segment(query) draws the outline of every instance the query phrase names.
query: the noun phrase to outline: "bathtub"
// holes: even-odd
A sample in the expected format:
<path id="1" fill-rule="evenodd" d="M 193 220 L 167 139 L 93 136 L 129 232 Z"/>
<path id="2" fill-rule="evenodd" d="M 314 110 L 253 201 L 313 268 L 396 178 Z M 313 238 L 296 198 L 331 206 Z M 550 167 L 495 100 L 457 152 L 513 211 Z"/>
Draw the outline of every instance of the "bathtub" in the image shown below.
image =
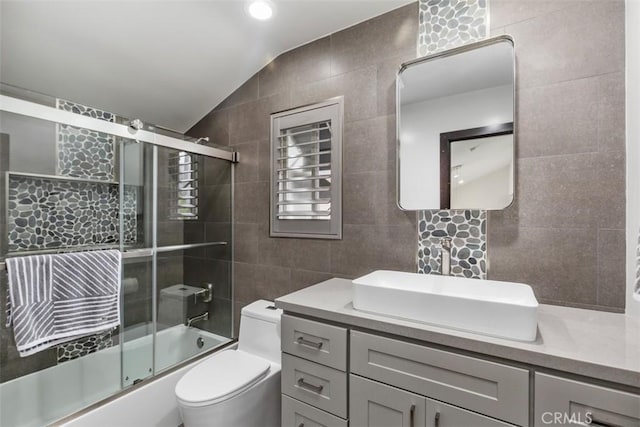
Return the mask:
<path id="1" fill-rule="evenodd" d="M 122 383 L 125 387 L 150 376 L 153 363 L 153 341 L 150 332 L 150 325 L 142 325 L 127 330 L 124 334 L 123 352 L 121 361 L 121 346 L 118 345 L 0 384 L 0 426 L 23 427 L 42 426 L 107 397 L 121 390 Z M 199 329 L 176 325 L 157 332 L 156 373 L 209 349 L 217 347 L 231 340 Z M 199 338 L 202 348 L 198 347 Z"/>

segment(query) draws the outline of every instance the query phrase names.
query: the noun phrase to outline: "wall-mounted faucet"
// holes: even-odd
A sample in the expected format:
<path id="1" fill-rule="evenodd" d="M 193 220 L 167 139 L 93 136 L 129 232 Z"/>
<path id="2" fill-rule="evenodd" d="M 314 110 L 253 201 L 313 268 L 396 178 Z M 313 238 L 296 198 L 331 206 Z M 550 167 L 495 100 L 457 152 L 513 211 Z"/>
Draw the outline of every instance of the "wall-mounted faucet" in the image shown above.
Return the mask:
<path id="1" fill-rule="evenodd" d="M 452 239 L 448 237 L 440 239 L 441 252 L 440 256 L 441 266 L 441 275 L 445 276 L 449 276 L 451 272 L 451 245 Z"/>
<path id="2" fill-rule="evenodd" d="M 207 303 L 211 302 L 213 298 L 213 286 L 211 283 L 207 283 L 205 288 L 194 293 L 194 303 L 198 304 L 198 297 L 200 297 L 202 302 Z"/>

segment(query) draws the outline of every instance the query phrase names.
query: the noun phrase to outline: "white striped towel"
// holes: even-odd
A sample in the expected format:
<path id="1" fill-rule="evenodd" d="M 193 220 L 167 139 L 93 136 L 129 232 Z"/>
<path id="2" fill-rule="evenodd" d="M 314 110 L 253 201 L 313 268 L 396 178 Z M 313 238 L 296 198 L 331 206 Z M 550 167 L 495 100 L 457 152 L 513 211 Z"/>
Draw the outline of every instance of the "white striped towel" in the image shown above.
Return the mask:
<path id="1" fill-rule="evenodd" d="M 120 306 L 119 302 L 121 270 L 121 253 L 117 250 L 105 250 L 49 255 L 38 255 L 6 259 L 8 279 L 7 326 L 13 327 L 17 349 L 21 357 L 27 356 L 56 345 L 118 326 L 120 322 Z"/>

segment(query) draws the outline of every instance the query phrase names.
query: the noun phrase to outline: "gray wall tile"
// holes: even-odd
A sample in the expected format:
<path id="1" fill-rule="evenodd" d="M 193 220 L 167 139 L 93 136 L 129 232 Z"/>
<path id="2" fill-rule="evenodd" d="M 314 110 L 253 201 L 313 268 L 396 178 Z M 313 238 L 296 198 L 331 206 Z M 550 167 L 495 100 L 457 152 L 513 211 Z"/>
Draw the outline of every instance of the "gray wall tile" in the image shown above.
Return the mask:
<path id="1" fill-rule="evenodd" d="M 345 123 L 344 129 L 344 142 L 343 152 L 344 158 L 343 167 L 344 173 L 354 173 L 371 171 L 392 170 L 395 166 L 396 132 L 395 127 L 395 116 L 380 116 L 371 119 Z"/>
<path id="2" fill-rule="evenodd" d="M 377 116 L 377 86 L 376 81 L 377 69 L 374 65 L 334 77 L 291 89 L 291 107 L 305 105 L 326 100 L 338 96 L 344 96 L 345 115 L 344 113 L 345 122 L 367 119 Z"/>
<path id="3" fill-rule="evenodd" d="M 330 37 L 324 37 L 278 56 L 259 72 L 259 95 L 263 97 L 286 91 L 291 87 L 326 79 L 330 77 Z"/>
<path id="4" fill-rule="evenodd" d="M 366 66 L 374 64 L 382 58 L 397 56 L 401 54 L 414 55 L 418 31 L 418 10 L 417 3 L 413 3 L 331 35 L 331 75 L 339 75 Z"/>
<path id="5" fill-rule="evenodd" d="M 598 287 L 597 304 L 601 306 L 606 306 L 616 308 L 624 307 L 625 303 L 625 288 L 615 284 L 624 283 L 626 267 L 625 260 L 625 245 L 620 243 L 625 241 L 625 229 L 613 230 L 600 229 L 598 233 L 598 272 L 597 283 Z"/>
<path id="6" fill-rule="evenodd" d="M 236 225 L 234 270 L 237 323 L 241 306 L 258 298 L 273 298 L 330 277 L 354 277 L 381 268 L 410 271 L 416 270 L 417 225 L 415 213 L 400 211 L 395 205 L 395 75 L 401 63 L 415 57 L 418 28 L 418 7 L 415 3 L 334 34 L 325 38 L 281 55 L 195 126 L 227 138 L 249 165 L 244 171 L 237 171 L 235 193 Z M 489 278 L 530 283 L 543 302 L 618 310 L 623 306 L 620 295 L 624 286 L 620 265 L 625 244 L 620 232 L 624 227 L 624 102 L 623 1 L 598 1 L 492 0 L 490 6 L 492 33 L 514 35 L 518 67 L 518 97 L 519 113 L 517 193 L 514 205 L 502 212 L 488 213 Z M 302 239 L 273 239 L 268 237 L 269 199 L 269 114 L 340 95 L 345 96 L 344 171 L 344 237 L 342 241 L 319 242 Z M 327 57 L 331 66 L 327 75 Z"/>
<path id="7" fill-rule="evenodd" d="M 556 303 L 561 302 L 574 304 L 595 305 L 597 292 L 597 246 L 593 230 L 583 228 L 569 229 L 503 227 L 494 231 L 490 234 L 488 243 L 490 264 L 489 271 L 490 278 L 497 280 L 512 281 L 526 283 L 534 287 L 536 297 L 542 302 Z"/>
<path id="8" fill-rule="evenodd" d="M 210 143 L 225 146 L 229 145 L 229 119 L 228 110 L 213 110 L 203 118 L 189 130 L 188 134 L 194 137 L 210 137 Z"/>
<path id="9" fill-rule="evenodd" d="M 619 71 L 624 68 L 624 0 L 610 0 L 604 1 L 594 0 L 578 2 L 574 5 L 521 22 L 505 26 L 506 32 L 514 37 L 518 56 L 517 69 L 520 80 L 519 87 L 532 87 Z M 492 5 L 492 11 L 499 9 L 499 5 Z"/>

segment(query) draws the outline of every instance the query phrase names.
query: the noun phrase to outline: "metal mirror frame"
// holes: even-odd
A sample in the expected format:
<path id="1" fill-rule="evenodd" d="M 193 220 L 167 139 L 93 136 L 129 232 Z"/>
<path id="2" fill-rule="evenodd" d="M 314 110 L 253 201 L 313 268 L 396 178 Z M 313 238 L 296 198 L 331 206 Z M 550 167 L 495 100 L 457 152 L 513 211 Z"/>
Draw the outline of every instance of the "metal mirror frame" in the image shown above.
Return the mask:
<path id="1" fill-rule="evenodd" d="M 500 210 L 506 209 L 513 205 L 516 197 L 517 179 L 516 157 L 517 149 L 517 111 L 516 92 L 517 84 L 516 61 L 516 55 L 515 44 L 512 36 L 504 34 L 443 51 L 430 55 L 412 60 L 402 63 L 396 74 L 396 203 L 399 208 L 404 211 L 429 210 L 447 210 L 443 208 L 426 207 L 417 209 L 407 209 L 402 206 L 400 198 L 400 191 L 401 185 L 400 178 L 401 174 L 400 149 L 400 120 L 401 116 L 400 91 L 400 78 L 403 71 L 413 66 L 443 58 L 452 56 L 484 47 L 500 43 L 507 42 L 511 44 L 513 52 L 513 133 L 513 193 L 513 197 L 510 204 Z M 488 210 L 481 208 L 465 208 L 462 210 Z M 433 143 L 440 144 L 439 140 Z"/>

